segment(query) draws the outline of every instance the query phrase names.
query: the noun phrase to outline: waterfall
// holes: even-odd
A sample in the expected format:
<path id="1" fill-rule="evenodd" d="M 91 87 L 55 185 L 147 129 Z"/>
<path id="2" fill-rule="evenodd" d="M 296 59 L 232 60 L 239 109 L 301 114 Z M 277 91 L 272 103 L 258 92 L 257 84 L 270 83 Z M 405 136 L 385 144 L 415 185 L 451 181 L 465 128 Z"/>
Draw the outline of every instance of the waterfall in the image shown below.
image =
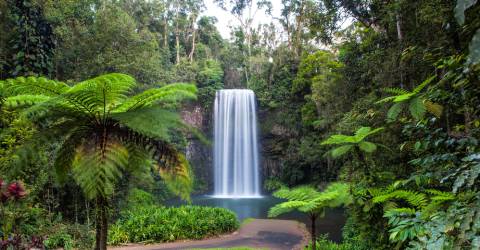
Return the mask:
<path id="1" fill-rule="evenodd" d="M 241 198 L 242 197 L 260 197 L 259 163 L 256 110 L 255 97 L 253 90 L 241 89 L 217 90 L 214 107 L 214 196 L 221 197 Z"/>

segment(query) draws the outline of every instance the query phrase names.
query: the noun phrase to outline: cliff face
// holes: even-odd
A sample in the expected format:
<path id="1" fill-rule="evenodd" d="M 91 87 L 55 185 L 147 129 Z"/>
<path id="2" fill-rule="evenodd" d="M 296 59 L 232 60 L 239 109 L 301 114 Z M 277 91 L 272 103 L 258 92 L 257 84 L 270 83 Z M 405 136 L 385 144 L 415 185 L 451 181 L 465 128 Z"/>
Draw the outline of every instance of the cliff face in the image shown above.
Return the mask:
<path id="1" fill-rule="evenodd" d="M 187 158 L 190 163 L 195 175 L 195 193 L 211 193 L 213 190 L 213 181 L 214 177 L 213 166 L 213 104 L 208 107 L 204 107 L 199 103 L 193 103 L 184 109 L 181 113 L 183 120 L 190 125 L 200 130 L 211 143 L 211 145 L 207 145 L 194 136 L 190 136 L 185 150 Z M 284 152 L 288 146 L 289 140 L 293 135 L 291 131 L 281 125 L 278 121 L 277 112 L 273 112 L 259 107 L 258 116 L 260 155 L 261 180 L 265 180 L 272 177 L 281 175 L 283 159 L 288 152 Z"/>
<path id="2" fill-rule="evenodd" d="M 213 152 L 212 145 L 208 145 L 193 136 L 190 136 L 187 141 L 186 152 L 186 156 L 190 163 L 195 177 L 195 184 L 194 193 L 207 193 L 211 191 L 213 186 Z M 212 131 L 213 119 L 211 111 L 206 109 L 197 103 L 194 103 L 184 109 L 181 113 L 182 117 L 185 122 L 201 131 L 207 139 L 212 140 Z"/>

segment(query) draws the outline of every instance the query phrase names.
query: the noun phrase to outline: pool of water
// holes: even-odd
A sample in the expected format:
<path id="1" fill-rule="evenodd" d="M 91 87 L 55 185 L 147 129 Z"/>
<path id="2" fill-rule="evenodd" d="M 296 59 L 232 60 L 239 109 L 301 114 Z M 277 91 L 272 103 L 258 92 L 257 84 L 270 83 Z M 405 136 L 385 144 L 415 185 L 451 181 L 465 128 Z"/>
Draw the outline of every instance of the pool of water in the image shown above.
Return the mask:
<path id="1" fill-rule="evenodd" d="M 220 207 L 229 209 L 236 213 L 240 222 L 247 218 L 256 218 L 263 219 L 268 218 L 268 209 L 283 200 L 270 196 L 264 196 L 260 198 L 241 198 L 237 199 L 231 198 L 219 198 L 206 195 L 192 197 L 192 204 L 202 206 Z M 330 239 L 337 242 L 341 241 L 341 230 L 346 220 L 343 209 L 330 209 L 326 211 L 324 218 L 317 219 L 316 226 L 318 234 L 328 234 Z M 309 220 L 305 214 L 296 212 L 286 213 L 276 218 L 285 219 L 298 220 L 310 226 Z M 186 202 L 177 199 L 166 202 L 166 205 L 175 206 L 185 205 Z"/>

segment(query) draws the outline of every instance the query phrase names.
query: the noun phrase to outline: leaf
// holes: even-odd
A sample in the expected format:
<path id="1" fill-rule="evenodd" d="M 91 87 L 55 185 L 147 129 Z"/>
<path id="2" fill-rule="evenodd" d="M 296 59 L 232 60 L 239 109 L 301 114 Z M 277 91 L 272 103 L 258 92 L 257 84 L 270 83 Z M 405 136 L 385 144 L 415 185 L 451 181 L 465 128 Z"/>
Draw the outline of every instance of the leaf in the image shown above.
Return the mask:
<path id="1" fill-rule="evenodd" d="M 413 117 L 417 120 L 421 120 L 423 118 L 426 111 L 425 105 L 424 105 L 422 100 L 418 97 L 415 97 L 415 98 L 411 100 L 409 107 L 410 112 Z"/>
<path id="2" fill-rule="evenodd" d="M 455 12 L 455 17 L 457 21 L 460 25 L 463 25 L 465 21 L 465 11 L 472 6 L 476 4 L 477 0 L 457 0 L 457 3 L 454 10 Z"/>
<path id="3" fill-rule="evenodd" d="M 480 63 L 480 29 L 478 29 L 475 34 L 470 43 L 469 48 L 469 53 L 467 61 L 467 65 L 475 65 L 479 63 Z"/>
<path id="4" fill-rule="evenodd" d="M 370 153 L 374 152 L 377 148 L 377 147 L 374 143 L 368 142 L 367 142 L 364 141 L 359 143 L 359 148 L 363 151 L 369 153 Z"/>
<path id="5" fill-rule="evenodd" d="M 428 100 L 424 100 L 424 102 L 423 102 L 427 111 L 432 114 L 438 118 L 440 118 L 443 112 L 443 106 L 439 104 L 432 102 Z"/>
<path id="6" fill-rule="evenodd" d="M 331 154 L 333 158 L 337 158 L 345 154 L 350 151 L 353 147 L 353 145 L 345 145 L 336 148 L 331 151 Z"/>
<path id="7" fill-rule="evenodd" d="M 417 94 L 430 83 L 436 78 L 436 75 L 434 75 L 430 77 L 425 80 L 412 91 L 412 93 Z"/>
<path id="8" fill-rule="evenodd" d="M 401 103 L 396 103 L 388 110 L 387 115 L 387 121 L 391 122 L 395 121 L 402 110 L 403 108 L 403 104 Z"/>
<path id="9" fill-rule="evenodd" d="M 394 102 L 402 102 L 408 100 L 413 96 L 414 96 L 414 93 L 407 93 L 409 94 L 404 94 L 396 96 L 393 101 Z"/>

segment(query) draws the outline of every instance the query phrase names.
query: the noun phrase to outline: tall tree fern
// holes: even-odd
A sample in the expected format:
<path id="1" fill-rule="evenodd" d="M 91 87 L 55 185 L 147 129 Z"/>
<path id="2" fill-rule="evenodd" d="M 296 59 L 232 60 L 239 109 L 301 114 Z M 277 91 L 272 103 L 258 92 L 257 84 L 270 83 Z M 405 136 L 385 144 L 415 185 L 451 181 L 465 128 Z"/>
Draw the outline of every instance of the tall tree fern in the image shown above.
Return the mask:
<path id="1" fill-rule="evenodd" d="M 275 192 L 273 195 L 278 198 L 286 199 L 287 201 L 278 204 L 269 209 L 268 217 L 275 217 L 281 214 L 296 210 L 308 214 L 311 221 L 311 227 L 310 231 L 312 240 L 312 249 L 315 249 L 316 240 L 315 222 L 317 218 L 323 216 L 326 208 L 339 207 L 351 203 L 351 197 L 349 191 L 349 185 L 340 182 L 336 183 L 331 183 L 324 191 L 320 192 L 314 188 L 309 186 L 303 186 L 292 189 L 283 188 Z"/>
<path id="2" fill-rule="evenodd" d="M 192 178 L 188 163 L 183 154 L 176 149 L 172 142 L 172 131 L 186 132 L 190 130 L 189 126 L 183 123 L 176 110 L 182 101 L 195 99 L 197 90 L 194 85 L 180 83 L 167 85 L 160 88 L 150 89 L 135 95 L 131 95 L 136 85 L 135 79 L 127 75 L 114 73 L 104 75 L 78 83 L 71 87 L 64 83 L 43 78 L 21 77 L 4 81 L 2 85 L 7 87 L 12 95 L 3 99 L 3 105 L 13 108 L 22 108 L 22 115 L 36 125 L 37 131 L 29 144 L 25 146 L 24 151 L 33 150 L 40 144 L 55 143 L 59 145 L 55 155 L 54 166 L 59 178 L 63 179 L 68 174 L 72 175 L 87 197 L 96 201 L 97 208 L 97 228 L 96 249 L 106 249 L 108 208 L 109 199 L 115 188 L 115 182 L 126 172 L 141 168 L 150 168 L 146 162 L 152 162 L 173 191 L 187 199 L 192 186 Z M 144 161 L 145 157 L 149 157 L 153 161 Z"/>

